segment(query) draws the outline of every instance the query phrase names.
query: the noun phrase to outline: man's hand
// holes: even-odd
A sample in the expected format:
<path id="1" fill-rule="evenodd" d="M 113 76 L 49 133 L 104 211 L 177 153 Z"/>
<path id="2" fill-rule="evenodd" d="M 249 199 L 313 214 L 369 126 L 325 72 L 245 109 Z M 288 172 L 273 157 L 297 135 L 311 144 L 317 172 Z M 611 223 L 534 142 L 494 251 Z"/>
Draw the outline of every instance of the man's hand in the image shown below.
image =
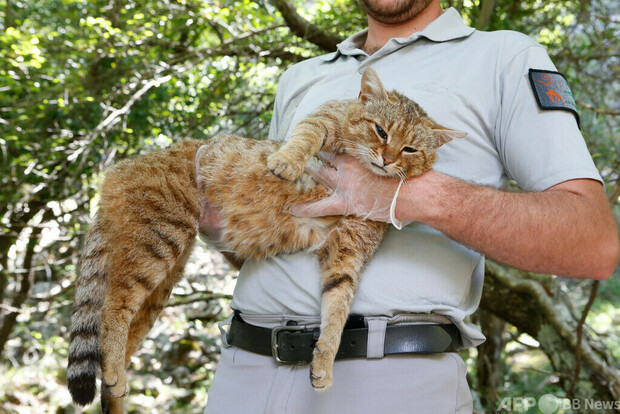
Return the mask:
<path id="1" fill-rule="evenodd" d="M 223 246 L 221 226 L 221 218 L 218 210 L 211 206 L 208 201 L 203 200 L 201 204 L 201 215 L 199 221 L 199 234 L 201 239 L 206 243 L 214 247 L 218 250 L 223 250 Z"/>
<path id="2" fill-rule="evenodd" d="M 390 210 L 399 187 L 399 180 L 379 176 L 371 172 L 353 157 L 348 155 L 339 155 L 330 160 L 333 167 L 321 167 L 308 170 L 318 182 L 333 190 L 332 195 L 316 202 L 295 205 L 290 208 L 290 213 L 296 216 L 313 217 L 335 215 L 353 215 L 365 219 L 382 222 L 394 222 L 395 218 L 391 220 Z"/>
<path id="3" fill-rule="evenodd" d="M 581 278 L 605 279 L 613 272 L 618 260 L 618 232 L 600 183 L 586 179 L 569 180 L 541 192 L 512 193 L 468 183 L 432 170 L 424 174 L 404 182 L 399 193 L 394 215 L 401 220 L 420 222 L 434 227 L 453 239 L 493 259 L 525 270 Z M 322 168 L 312 173 L 318 181 L 335 190 L 333 195 L 321 201 L 291 207 L 291 214 L 303 216 L 354 215 L 376 221 L 390 222 L 390 208 L 399 184 L 396 179 L 377 177 L 351 157 L 337 157 L 333 163 L 336 168 Z"/>

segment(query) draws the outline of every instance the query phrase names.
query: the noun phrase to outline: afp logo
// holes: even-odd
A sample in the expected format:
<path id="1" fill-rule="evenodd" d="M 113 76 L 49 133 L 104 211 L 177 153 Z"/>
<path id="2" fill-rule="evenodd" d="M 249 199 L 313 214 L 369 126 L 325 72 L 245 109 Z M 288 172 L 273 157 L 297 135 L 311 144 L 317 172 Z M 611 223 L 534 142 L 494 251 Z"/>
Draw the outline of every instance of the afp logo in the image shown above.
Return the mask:
<path id="1" fill-rule="evenodd" d="M 531 409 L 537 407 L 542 414 L 552 414 L 557 412 L 560 408 L 565 409 L 571 409 L 572 405 L 570 400 L 565 398 L 562 399 L 558 398 L 551 394 L 546 394 L 537 399 L 534 397 L 506 397 L 501 400 L 499 405 L 496 410 L 498 412 L 527 412 Z"/>

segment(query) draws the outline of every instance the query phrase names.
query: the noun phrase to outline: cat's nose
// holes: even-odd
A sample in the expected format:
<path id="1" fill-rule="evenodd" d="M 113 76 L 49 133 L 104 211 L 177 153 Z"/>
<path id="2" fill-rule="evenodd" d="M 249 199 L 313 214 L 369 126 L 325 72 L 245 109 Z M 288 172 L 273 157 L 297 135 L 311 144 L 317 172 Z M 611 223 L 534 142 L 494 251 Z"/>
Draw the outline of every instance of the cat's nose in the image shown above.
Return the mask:
<path id="1" fill-rule="evenodd" d="M 382 157 L 384 165 L 388 165 L 392 163 L 393 161 L 394 160 L 390 157 L 386 155 L 382 155 Z"/>

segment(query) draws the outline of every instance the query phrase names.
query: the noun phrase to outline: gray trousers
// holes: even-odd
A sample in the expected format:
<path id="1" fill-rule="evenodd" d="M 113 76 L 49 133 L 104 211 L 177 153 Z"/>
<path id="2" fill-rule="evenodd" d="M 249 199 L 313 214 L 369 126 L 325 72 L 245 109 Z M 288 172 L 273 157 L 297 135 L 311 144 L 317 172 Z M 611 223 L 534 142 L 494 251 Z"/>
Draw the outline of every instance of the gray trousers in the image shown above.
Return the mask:
<path id="1" fill-rule="evenodd" d="M 328 391 L 319 394 L 311 387 L 309 376 L 309 366 L 275 365 L 272 358 L 233 347 L 223 347 L 219 364 L 209 394 L 205 414 L 368 414 L 373 413 L 398 414 L 402 413 L 423 414 L 464 414 L 473 412 L 472 396 L 466 378 L 466 365 L 457 353 L 432 354 L 394 355 L 371 359 L 363 358 L 337 360 L 334 366 L 334 383 Z"/>

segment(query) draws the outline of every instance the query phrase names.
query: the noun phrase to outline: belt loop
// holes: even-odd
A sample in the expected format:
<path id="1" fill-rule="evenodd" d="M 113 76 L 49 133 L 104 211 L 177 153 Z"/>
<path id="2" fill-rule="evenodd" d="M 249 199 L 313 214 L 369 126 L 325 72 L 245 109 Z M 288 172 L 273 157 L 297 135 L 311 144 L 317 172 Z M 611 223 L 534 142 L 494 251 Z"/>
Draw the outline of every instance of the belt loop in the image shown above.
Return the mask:
<path id="1" fill-rule="evenodd" d="M 367 352 L 367 358 L 384 358 L 384 349 L 385 335 L 387 323 L 387 319 L 373 319 L 367 318 L 368 329 Z"/>
<path id="2" fill-rule="evenodd" d="M 221 336 L 221 340 L 224 347 L 228 348 L 232 346 L 232 345 L 228 343 L 227 335 L 228 333 L 224 327 L 226 326 L 230 326 L 232 320 L 234 316 L 234 314 L 230 316 L 225 320 L 218 323 L 218 327 L 220 331 Z"/>

